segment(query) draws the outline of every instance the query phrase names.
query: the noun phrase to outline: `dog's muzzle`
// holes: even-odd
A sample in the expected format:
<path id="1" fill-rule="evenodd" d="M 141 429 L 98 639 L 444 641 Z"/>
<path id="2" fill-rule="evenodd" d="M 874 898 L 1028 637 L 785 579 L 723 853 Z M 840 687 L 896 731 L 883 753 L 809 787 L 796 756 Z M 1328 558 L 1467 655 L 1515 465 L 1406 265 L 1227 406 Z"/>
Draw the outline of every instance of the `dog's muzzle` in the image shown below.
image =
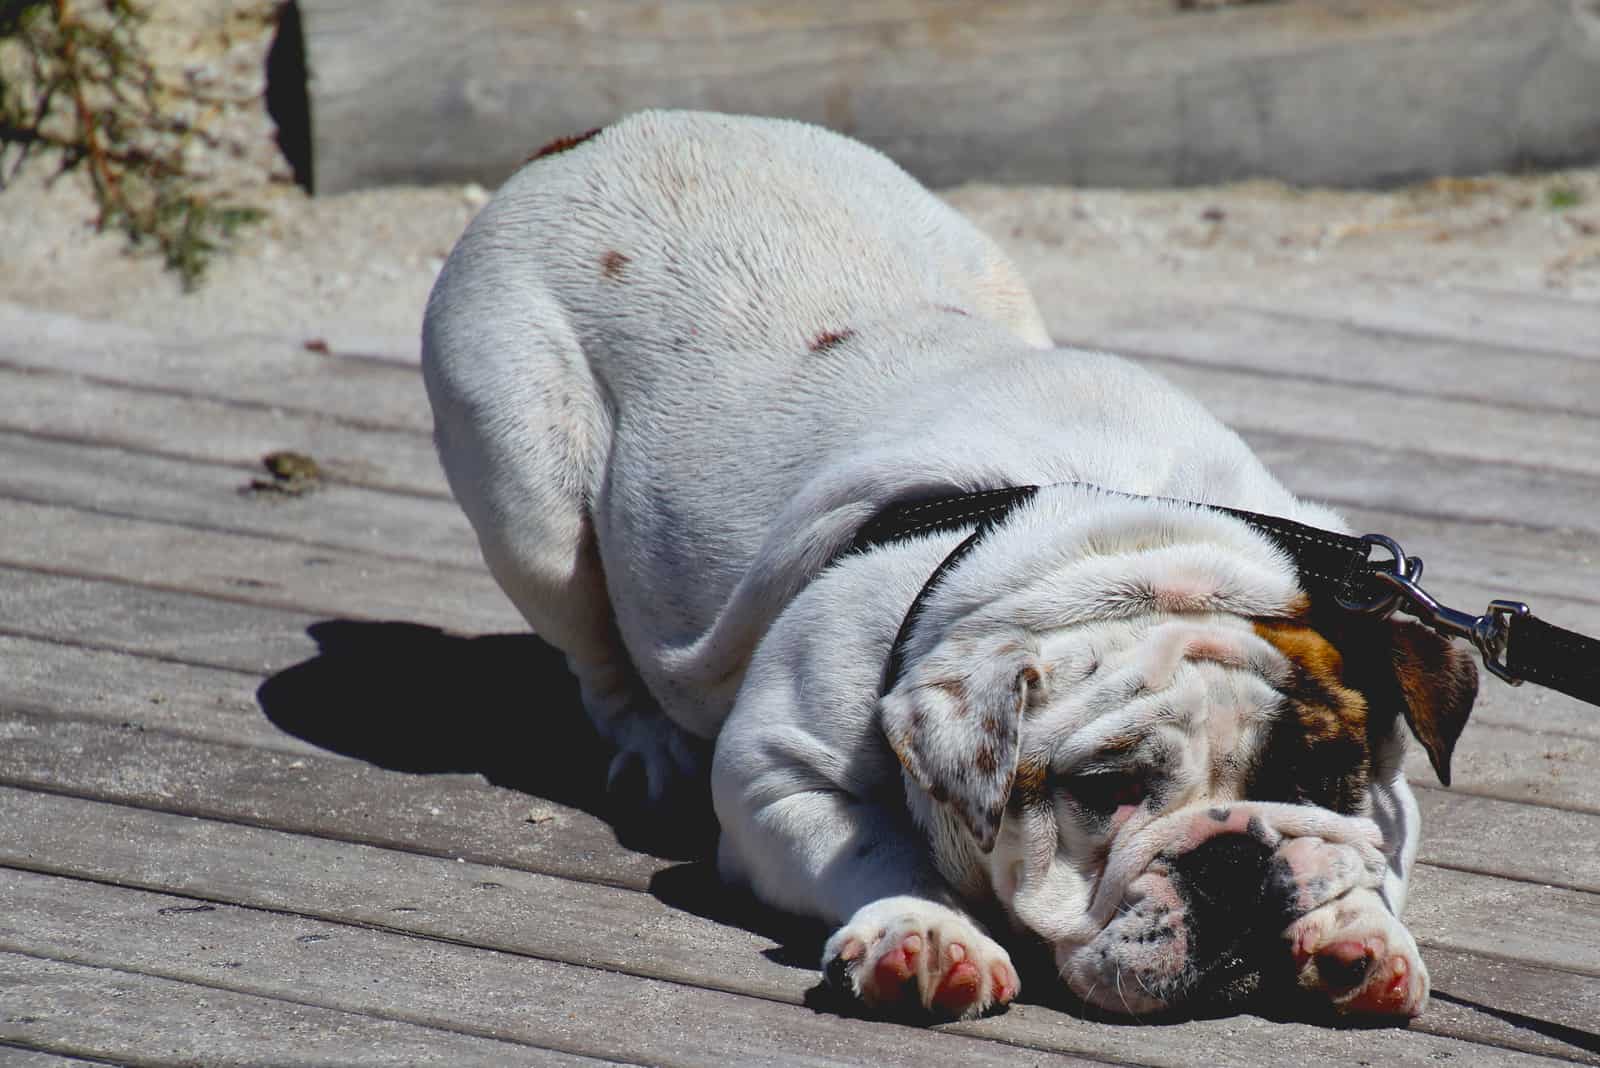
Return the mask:
<path id="1" fill-rule="evenodd" d="M 1186 809 L 1141 832 L 1147 852 L 1152 838 L 1167 839 L 1122 886 L 1108 922 L 1088 944 L 1058 950 L 1058 966 L 1073 991 L 1090 1005 L 1141 1016 L 1179 1007 L 1217 1009 L 1236 1005 L 1262 988 L 1293 987 L 1293 960 L 1283 932 L 1299 917 L 1356 883 L 1367 884 L 1381 877 L 1381 858 L 1365 833 L 1345 843 L 1315 835 L 1288 835 L 1273 826 L 1272 818 L 1283 806 L 1240 804 Z M 1326 813 L 1337 825 L 1370 823 Z"/>

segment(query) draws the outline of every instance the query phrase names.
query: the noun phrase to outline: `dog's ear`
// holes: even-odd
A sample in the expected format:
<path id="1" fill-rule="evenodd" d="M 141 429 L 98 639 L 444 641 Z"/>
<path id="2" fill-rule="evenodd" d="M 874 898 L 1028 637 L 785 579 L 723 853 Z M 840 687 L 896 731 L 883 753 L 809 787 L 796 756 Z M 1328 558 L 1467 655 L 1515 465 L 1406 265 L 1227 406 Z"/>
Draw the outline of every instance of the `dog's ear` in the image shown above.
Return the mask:
<path id="1" fill-rule="evenodd" d="M 1410 622 L 1393 623 L 1392 666 L 1403 700 L 1400 708 L 1413 734 L 1423 746 L 1442 785 L 1450 785 L 1450 758 L 1469 716 L 1478 688 L 1478 670 L 1470 653 L 1421 624 Z"/>
<path id="2" fill-rule="evenodd" d="M 993 847 L 1016 774 L 1019 753 L 1020 719 L 1031 698 L 1038 696 L 1043 675 L 1036 654 L 1021 641 L 999 640 L 957 656 L 942 647 L 913 665 L 879 705 L 880 724 L 887 741 L 908 773 L 937 802 L 949 805 L 987 854 Z"/>

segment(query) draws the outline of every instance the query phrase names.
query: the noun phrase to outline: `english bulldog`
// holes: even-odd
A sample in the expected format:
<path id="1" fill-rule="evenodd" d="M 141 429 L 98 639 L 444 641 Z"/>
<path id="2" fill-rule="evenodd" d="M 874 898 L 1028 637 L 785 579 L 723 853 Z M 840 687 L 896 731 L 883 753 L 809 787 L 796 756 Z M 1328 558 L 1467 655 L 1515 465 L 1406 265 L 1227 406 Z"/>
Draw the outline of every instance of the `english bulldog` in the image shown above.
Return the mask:
<path id="1" fill-rule="evenodd" d="M 423 368 L 443 467 L 495 577 L 537 634 L 564 652 L 594 723 L 618 747 L 612 775 L 642 774 L 653 800 L 709 770 L 723 875 L 772 905 L 833 923 L 822 971 L 866 1006 L 966 1018 L 1013 1000 L 1021 982 L 1004 942 L 1046 949 L 1061 980 L 1084 1004 L 1137 1015 L 1202 1006 L 1250 975 L 1282 974 L 1342 1012 L 1403 1017 L 1421 1012 L 1430 987 L 1416 944 L 1399 919 L 1417 846 L 1418 808 L 1401 771 L 1405 719 L 1446 776 L 1451 745 L 1477 690 L 1472 660 L 1424 627 L 1354 618 L 1307 595 L 1286 552 L 1216 504 L 1347 530 L 1337 514 L 1289 494 L 1234 433 L 1159 376 L 1110 354 L 1054 347 L 1022 278 L 992 242 L 875 150 L 809 124 L 699 113 L 647 112 L 551 146 L 512 177 L 463 233 L 432 290 L 423 327 Z M 934 526 L 852 551 L 856 532 L 886 508 L 1023 484 L 1045 487 L 993 525 L 954 566 L 940 567 L 973 529 Z M 913 601 L 921 600 L 898 649 L 902 667 L 884 690 L 885 664 Z"/>

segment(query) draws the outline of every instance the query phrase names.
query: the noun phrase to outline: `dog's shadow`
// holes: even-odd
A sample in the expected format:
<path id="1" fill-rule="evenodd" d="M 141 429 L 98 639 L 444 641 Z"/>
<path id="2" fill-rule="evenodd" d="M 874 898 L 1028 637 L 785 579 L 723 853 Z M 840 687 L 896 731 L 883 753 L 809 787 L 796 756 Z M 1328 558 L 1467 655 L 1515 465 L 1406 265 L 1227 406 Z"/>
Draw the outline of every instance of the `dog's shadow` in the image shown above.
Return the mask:
<path id="1" fill-rule="evenodd" d="M 282 730 L 316 746 L 390 770 L 415 774 L 480 773 L 488 782 L 589 813 L 608 823 L 624 848 L 682 862 L 657 874 L 650 892 L 673 907 L 756 932 L 780 944 L 768 956 L 813 968 L 824 938 L 821 928 L 764 908 L 746 894 L 729 892 L 715 872 L 716 823 L 705 792 L 687 791 L 665 806 L 644 803 L 642 782 L 630 779 L 609 792 L 605 784 L 613 748 L 595 732 L 582 708 L 578 687 L 559 652 L 530 633 L 460 637 L 416 623 L 326 620 L 308 628 L 318 654 L 270 677 L 258 688 L 257 699 L 266 717 Z"/>
<path id="2" fill-rule="evenodd" d="M 605 785 L 613 748 L 595 732 L 583 711 L 577 685 L 559 652 L 530 633 L 460 637 L 417 623 L 326 620 L 307 628 L 318 649 L 317 655 L 267 678 L 256 693 L 265 716 L 280 729 L 316 746 L 391 770 L 417 774 L 465 773 L 482 775 L 488 782 L 590 813 L 609 823 L 625 848 L 671 859 L 697 859 L 708 855 L 716 837 L 708 803 L 698 796 L 685 798 L 670 812 L 642 804 L 642 783 L 628 782 L 609 794 Z"/>

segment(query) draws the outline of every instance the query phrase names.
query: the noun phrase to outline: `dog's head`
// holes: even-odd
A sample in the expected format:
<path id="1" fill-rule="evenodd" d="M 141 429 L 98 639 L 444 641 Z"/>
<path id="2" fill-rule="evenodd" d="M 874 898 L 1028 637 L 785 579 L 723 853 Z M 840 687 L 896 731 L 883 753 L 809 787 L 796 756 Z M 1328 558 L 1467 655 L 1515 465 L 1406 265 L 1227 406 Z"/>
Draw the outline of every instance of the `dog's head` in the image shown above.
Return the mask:
<path id="1" fill-rule="evenodd" d="M 1309 856 L 1306 848 L 1284 849 L 1290 838 L 1342 847 L 1374 886 L 1401 843 L 1382 842 L 1373 804 L 1399 775 L 1404 720 L 1424 746 L 1442 780 L 1476 691 L 1476 670 L 1467 656 L 1421 625 L 1360 618 L 1312 605 L 1296 587 L 1292 565 L 1262 539 L 1226 516 L 1146 505 L 1117 505 L 1093 517 L 1061 516 L 1024 528 L 955 573 L 916 626 L 904 675 L 880 703 L 881 725 L 912 786 L 913 802 L 948 878 L 967 891 L 993 892 L 1013 920 L 1047 942 L 1062 976 L 1081 999 L 1112 1011 L 1150 1012 L 1204 1001 L 1247 972 L 1264 972 L 1279 962 L 1253 958 L 1288 953 L 1278 936 L 1324 887 L 1326 873 L 1285 858 Z"/>

